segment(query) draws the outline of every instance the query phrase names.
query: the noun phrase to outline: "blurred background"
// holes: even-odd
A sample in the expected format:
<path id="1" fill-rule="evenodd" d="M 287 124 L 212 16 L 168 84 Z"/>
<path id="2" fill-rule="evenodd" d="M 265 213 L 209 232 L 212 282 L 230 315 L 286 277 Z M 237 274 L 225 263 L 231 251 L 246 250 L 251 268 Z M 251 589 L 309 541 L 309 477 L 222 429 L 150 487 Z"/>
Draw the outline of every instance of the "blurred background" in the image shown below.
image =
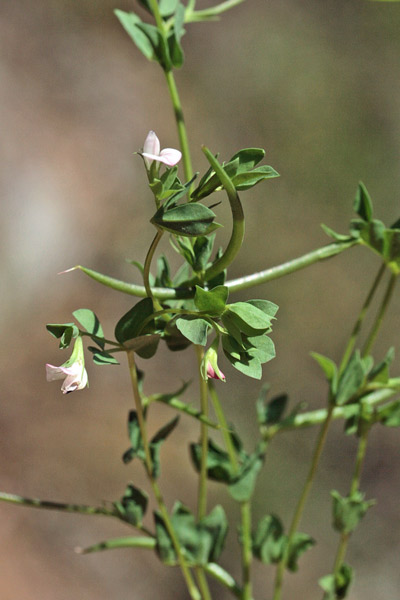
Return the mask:
<path id="1" fill-rule="evenodd" d="M 78 263 L 139 284 L 139 274 L 125 259 L 143 260 L 154 231 L 148 222 L 154 211 L 140 157 L 135 156 L 150 129 L 157 131 L 163 147 L 178 145 L 162 71 L 142 57 L 113 16 L 113 8 L 136 9 L 135 3 L 124 0 L 45 0 L 38 2 L 3 0 L 0 7 L 1 231 L 1 319 L 2 337 L 0 425 L 0 490 L 52 500 L 92 504 L 119 499 L 130 479 L 138 486 L 147 486 L 140 464 L 123 465 L 120 457 L 127 448 L 126 420 L 132 401 L 126 367 L 95 367 L 88 361 L 90 389 L 63 397 L 58 384 L 45 382 L 44 363 L 62 364 L 67 358 L 44 328 L 47 322 L 69 322 L 72 310 L 88 306 L 96 312 L 109 336 L 117 319 L 136 301 L 103 287 L 78 272 L 57 276 L 58 272 Z M 357 181 L 364 180 L 375 203 L 375 215 L 389 224 L 399 217 L 400 153 L 400 4 L 355 0 L 251 0 L 224 15 L 221 22 L 188 26 L 183 42 L 187 63 L 177 74 L 196 170 L 203 171 L 207 165 L 199 147 L 205 143 L 224 160 L 244 146 L 266 147 L 268 162 L 282 175 L 243 195 L 248 230 L 245 246 L 230 273 L 231 278 L 269 267 L 328 243 L 320 222 L 347 233 Z M 188 597 L 179 574 L 162 566 L 152 554 L 123 550 L 81 557 L 73 549 L 131 532 L 125 526 L 107 519 L 32 510 L 3 504 L 0 508 L 0 572 L 2 600 L 121 600 Z M 326 384 L 308 353 L 313 350 L 339 360 L 349 333 L 378 266 L 378 259 L 360 248 L 233 298 L 267 297 L 281 306 L 273 333 L 278 358 L 264 366 L 263 383 L 270 382 L 273 394 L 289 392 L 292 407 L 303 401 L 312 409 L 326 403 Z M 357 570 L 350 596 L 351 600 L 391 600 L 399 596 L 399 431 L 377 427 L 372 432 L 362 484 L 368 498 L 378 499 L 351 540 L 348 561 Z M 286 577 L 285 598 L 321 598 L 316 579 L 330 571 L 338 539 L 330 524 L 330 488 L 347 494 L 355 456 L 356 440 L 343 437 L 341 424 L 334 424 L 301 529 L 315 537 L 319 544 L 302 558 L 300 573 Z M 255 520 L 272 511 L 288 522 L 307 470 L 316 431 L 306 430 L 276 439 L 267 458 L 254 505 Z M 162 487 L 169 507 L 176 497 L 189 504 L 195 499 L 196 485 L 185 444 L 198 437 L 198 426 L 185 418 L 163 449 Z M 226 409 L 242 430 L 249 450 L 256 434 L 254 403 L 262 383 L 242 378 L 224 363 L 228 384 L 219 386 Z M 163 349 L 147 366 L 147 392 L 175 390 L 195 365 L 191 352 L 172 354 Z M 376 346 L 377 360 L 393 345 L 399 350 L 400 302 L 397 294 Z M 274 569 L 254 565 L 260 598 L 269 598 Z M 232 529 L 221 563 L 238 575 L 236 533 Z M 211 483 L 210 506 L 223 501 L 233 519 L 238 511 L 222 488 Z M 151 415 L 154 429 L 172 415 L 168 408 L 160 408 Z M 195 402 L 197 391 L 194 383 L 187 398 Z M 223 590 L 215 586 L 215 598 L 226 599 Z M 198 9 L 216 3 L 198 0 Z M 392 372 L 399 375 L 398 358 Z"/>

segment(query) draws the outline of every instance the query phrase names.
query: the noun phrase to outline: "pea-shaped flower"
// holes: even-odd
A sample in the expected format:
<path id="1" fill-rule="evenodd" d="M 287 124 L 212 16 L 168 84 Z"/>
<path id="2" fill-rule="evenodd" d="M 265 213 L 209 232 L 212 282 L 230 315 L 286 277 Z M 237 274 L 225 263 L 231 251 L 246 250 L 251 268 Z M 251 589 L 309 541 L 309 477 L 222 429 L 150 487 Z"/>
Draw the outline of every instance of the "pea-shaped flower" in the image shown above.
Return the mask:
<path id="1" fill-rule="evenodd" d="M 80 335 L 75 342 L 74 349 L 70 358 L 60 366 L 55 366 L 50 364 L 46 364 L 46 377 L 47 381 L 52 381 L 62 379 L 64 379 L 61 389 L 64 395 L 65 394 L 82 389 L 88 385 L 88 377 L 85 367 L 83 345 Z"/>
<path id="2" fill-rule="evenodd" d="M 216 379 L 226 382 L 226 378 L 222 371 L 219 369 L 217 361 L 218 357 L 217 351 L 218 349 L 218 340 L 215 340 L 213 344 L 209 348 L 206 352 L 203 359 L 201 368 L 202 376 L 207 381 L 209 378 Z"/>
<path id="3" fill-rule="evenodd" d="M 181 159 L 182 155 L 179 150 L 171 148 L 166 148 L 160 151 L 160 142 L 154 131 L 150 131 L 148 134 L 144 143 L 142 155 L 144 158 L 147 168 L 150 168 L 153 161 L 161 162 L 169 167 L 175 166 Z"/>

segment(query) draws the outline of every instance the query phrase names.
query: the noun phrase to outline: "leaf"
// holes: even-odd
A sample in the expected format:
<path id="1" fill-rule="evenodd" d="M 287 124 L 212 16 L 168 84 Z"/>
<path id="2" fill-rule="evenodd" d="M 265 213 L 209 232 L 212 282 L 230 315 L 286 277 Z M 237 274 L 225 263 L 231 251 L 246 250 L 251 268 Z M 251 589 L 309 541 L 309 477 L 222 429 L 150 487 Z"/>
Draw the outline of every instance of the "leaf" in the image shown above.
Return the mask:
<path id="1" fill-rule="evenodd" d="M 232 481 L 235 475 L 234 471 L 229 458 L 229 455 L 223 450 L 211 439 L 208 440 L 207 465 L 207 477 L 212 480 L 225 483 L 228 483 Z M 191 457 L 194 465 L 197 471 L 200 472 L 201 460 L 202 453 L 200 444 L 193 443 L 190 446 Z"/>
<path id="2" fill-rule="evenodd" d="M 77 326 L 73 323 L 68 323 L 66 324 L 47 324 L 46 327 L 50 334 L 54 336 L 55 338 L 60 339 L 59 348 L 64 349 L 68 348 L 72 340 L 79 335 L 79 330 Z"/>
<path id="3" fill-rule="evenodd" d="M 185 414 L 205 423 L 211 427 L 215 428 L 219 428 L 219 425 L 210 420 L 209 418 L 200 411 L 191 405 L 183 401 L 179 400 L 179 396 L 182 395 L 190 383 L 184 383 L 178 391 L 168 394 L 154 394 L 148 397 L 148 402 L 161 402 Z"/>
<path id="4" fill-rule="evenodd" d="M 339 379 L 335 401 L 336 406 L 341 406 L 347 403 L 360 389 L 364 383 L 366 374 L 364 365 L 359 352 L 357 351 L 352 356 L 344 371 Z"/>
<path id="5" fill-rule="evenodd" d="M 229 492 L 233 499 L 238 502 L 244 502 L 250 500 L 253 494 L 258 474 L 262 467 L 263 463 L 263 457 L 257 454 L 254 454 L 249 457 L 248 456 L 235 479 L 228 487 Z"/>
<path id="6" fill-rule="evenodd" d="M 384 359 L 379 364 L 372 368 L 372 369 L 368 375 L 368 381 L 372 382 L 383 383 L 387 383 L 389 376 L 389 368 L 394 359 L 395 353 L 394 347 L 391 347 L 388 351 Z"/>
<path id="7" fill-rule="evenodd" d="M 194 344 L 199 345 L 205 346 L 207 342 L 207 338 L 210 327 L 209 323 L 205 320 L 201 318 L 194 318 L 190 316 L 184 315 L 177 318 L 175 322 L 178 329 L 184 336 Z"/>
<path id="8" fill-rule="evenodd" d="M 263 180 L 272 178 L 279 177 L 279 174 L 270 166 L 265 165 L 244 173 L 239 173 L 232 177 L 232 181 L 237 191 L 244 191 L 250 189 Z"/>
<path id="9" fill-rule="evenodd" d="M 172 432 L 178 424 L 180 418 L 179 415 L 171 420 L 162 427 L 155 435 L 152 439 L 150 443 L 150 448 L 153 465 L 153 470 L 152 474 L 154 478 L 158 478 L 160 471 L 160 452 L 162 444 Z"/>
<path id="10" fill-rule="evenodd" d="M 207 291 L 197 285 L 194 300 L 196 307 L 199 311 L 204 312 L 211 316 L 219 316 L 224 312 L 229 293 L 227 286 L 218 286 L 209 291 Z"/>
<path id="11" fill-rule="evenodd" d="M 173 14 L 178 6 L 179 0 L 160 0 L 159 5 L 159 10 L 162 17 L 167 17 Z"/>
<path id="12" fill-rule="evenodd" d="M 310 354 L 313 359 L 317 362 L 322 369 L 330 385 L 332 395 L 336 395 L 337 383 L 337 379 L 338 373 L 336 364 L 330 359 L 320 354 L 315 352 L 311 352 Z"/>
<path id="13" fill-rule="evenodd" d="M 261 331 L 266 331 L 271 326 L 271 318 L 261 310 L 255 306 L 247 302 L 237 302 L 227 306 L 226 311 L 229 315 L 231 315 L 234 321 L 241 331 L 250 336 Z"/>
<path id="14" fill-rule="evenodd" d="M 207 561 L 209 562 L 213 562 L 217 561 L 221 554 L 224 547 L 228 529 L 228 522 L 223 507 L 218 504 L 208 515 L 201 520 L 201 528 L 205 530 L 210 536 L 212 541 L 210 551 L 209 550 Z"/>
<path id="15" fill-rule="evenodd" d="M 254 306 L 263 312 L 271 318 L 275 316 L 279 309 L 278 305 L 270 301 L 262 299 L 251 299 L 253 300 L 248 300 L 247 303 L 253 306 Z"/>
<path id="16" fill-rule="evenodd" d="M 378 407 L 377 410 L 377 420 L 385 426 L 392 427 L 396 427 L 400 426 L 400 401 L 397 401 L 386 406 Z"/>
<path id="17" fill-rule="evenodd" d="M 209 261 L 213 247 L 215 239 L 215 234 L 207 236 L 200 236 L 196 237 L 193 247 L 194 258 L 193 265 L 193 269 L 197 272 L 205 270 Z"/>
<path id="18" fill-rule="evenodd" d="M 337 578 L 334 574 L 327 575 L 319 579 L 319 584 L 326 593 L 323 600 L 341 600 L 346 597 L 352 581 L 353 571 L 351 567 L 345 563 L 341 565 Z"/>
<path id="19" fill-rule="evenodd" d="M 124 454 L 122 458 L 123 462 L 126 464 L 133 460 L 136 456 L 137 457 L 144 461 L 144 453 L 140 429 L 137 412 L 133 410 L 129 412 L 128 419 L 128 432 L 129 438 L 131 442 L 131 446 Z"/>
<path id="20" fill-rule="evenodd" d="M 256 358 L 260 361 L 261 364 L 265 363 L 271 360 L 276 357 L 275 347 L 273 342 L 267 335 L 263 334 L 259 336 L 246 337 L 245 343 L 247 354 Z"/>
<path id="21" fill-rule="evenodd" d="M 108 352 L 100 350 L 96 347 L 88 346 L 88 350 L 93 353 L 93 360 L 95 364 L 100 365 L 115 364 L 119 364 L 118 360 L 114 356 Z"/>
<path id="22" fill-rule="evenodd" d="M 298 570 L 298 560 L 301 555 L 315 544 L 315 540 L 308 535 L 300 532 L 296 532 L 293 539 L 289 549 L 289 554 L 287 563 L 287 567 L 290 571 L 294 572 Z"/>
<path id="23" fill-rule="evenodd" d="M 362 182 L 360 182 L 357 190 L 353 205 L 354 210 L 363 220 L 368 222 L 371 221 L 373 212 L 372 203 L 371 199 L 365 186 Z"/>
<path id="24" fill-rule="evenodd" d="M 144 491 L 136 487 L 130 483 L 127 487 L 123 496 L 119 502 L 114 503 L 115 507 L 124 520 L 135 526 L 140 526 L 142 522 L 143 517 L 146 512 L 148 503 L 148 494 Z"/>
<path id="25" fill-rule="evenodd" d="M 252 546 L 254 556 L 265 564 L 277 563 L 281 558 L 286 539 L 283 533 L 283 527 L 279 518 L 273 515 L 265 515 L 259 522 L 253 535 Z"/>
<path id="26" fill-rule="evenodd" d="M 138 336 L 125 342 L 124 347 L 132 350 L 136 353 L 143 358 L 151 358 L 155 353 L 157 349 L 161 336 L 158 334 L 147 334 Z"/>
<path id="27" fill-rule="evenodd" d="M 167 70 L 171 68 L 171 61 L 168 47 L 164 38 L 158 28 L 153 25 L 140 21 L 135 27 L 142 31 L 147 37 L 152 47 L 153 51 L 153 59 L 158 61 L 164 70 Z"/>
<path id="28" fill-rule="evenodd" d="M 288 401 L 288 396 L 284 394 L 275 397 L 266 404 L 265 403 L 266 388 L 264 387 L 257 401 L 257 415 L 259 424 L 268 426 L 278 424 L 281 420 L 286 409 Z"/>
<path id="29" fill-rule="evenodd" d="M 258 358 L 245 353 L 241 353 L 239 358 L 232 354 L 230 354 L 224 349 L 225 355 L 233 367 L 245 375 L 251 377 L 255 379 L 261 379 L 262 375 L 262 370 L 261 363 Z"/>
<path id="30" fill-rule="evenodd" d="M 144 55 L 149 60 L 155 60 L 155 54 L 153 46 L 148 37 L 137 25 L 141 23 L 141 19 L 135 14 L 116 9 L 114 12 L 123 27 L 137 47 Z"/>
<path id="31" fill-rule="evenodd" d="M 155 226 L 173 233 L 184 236 L 192 236 L 205 235 L 212 232 L 221 225 L 213 223 L 215 215 L 212 211 L 202 204 L 184 204 L 167 209 L 163 206 L 156 212 L 151 221 Z"/>
<path id="32" fill-rule="evenodd" d="M 104 350 L 105 341 L 97 338 L 104 338 L 104 333 L 102 327 L 98 318 L 92 310 L 83 308 L 77 310 L 72 313 L 75 318 L 85 330 L 93 336 L 92 339 Z"/>
<path id="33" fill-rule="evenodd" d="M 349 496 L 343 497 L 335 490 L 330 492 L 333 499 L 333 526 L 336 531 L 347 534 L 352 532 L 357 526 L 366 513 L 369 508 L 375 504 L 375 500 L 365 501 L 364 496 L 359 490 Z"/>
<path id="34" fill-rule="evenodd" d="M 142 331 L 142 322 L 153 314 L 153 303 L 151 298 L 145 298 L 139 302 L 119 320 L 115 328 L 115 339 L 122 344 L 129 340 L 136 337 L 141 333 L 145 333 L 149 327 L 146 327 L 144 331 Z"/>

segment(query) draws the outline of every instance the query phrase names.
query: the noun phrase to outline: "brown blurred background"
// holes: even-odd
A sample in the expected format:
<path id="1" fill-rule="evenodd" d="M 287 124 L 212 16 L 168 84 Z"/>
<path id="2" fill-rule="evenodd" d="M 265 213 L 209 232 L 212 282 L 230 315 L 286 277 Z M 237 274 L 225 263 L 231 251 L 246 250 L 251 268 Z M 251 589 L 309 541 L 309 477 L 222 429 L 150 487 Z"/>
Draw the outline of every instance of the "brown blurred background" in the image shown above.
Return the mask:
<path id="1" fill-rule="evenodd" d="M 139 283 L 138 273 L 124 258 L 143 259 L 154 232 L 147 222 L 154 211 L 140 159 L 132 154 L 141 147 L 149 128 L 157 131 L 163 147 L 178 145 L 162 72 L 139 54 L 113 16 L 112 8 L 133 9 L 134 2 L 47 0 L 38 2 L 3 0 L 0 7 L 1 197 L 1 268 L 2 386 L 0 409 L 1 445 L 0 489 L 29 496 L 93 504 L 120 497 L 128 480 L 146 486 L 140 464 L 123 465 L 120 457 L 127 447 L 126 416 L 132 404 L 126 367 L 89 368 L 90 389 L 63 398 L 58 383 L 46 384 L 43 363 L 61 364 L 66 358 L 45 330 L 45 322 L 66 322 L 77 307 L 93 308 L 110 336 L 116 319 L 133 305 L 134 299 L 101 287 L 78 272 L 57 277 L 58 272 L 79 263 Z M 400 5 L 352 0 L 282 0 L 278 2 L 250 0 L 224 16 L 222 22 L 188 26 L 183 43 L 187 62 L 177 75 L 197 170 L 207 168 L 199 147 L 203 142 L 226 159 L 243 146 L 261 146 L 267 149 L 267 160 L 282 176 L 266 183 L 243 195 L 247 220 L 247 241 L 230 277 L 263 269 L 327 243 L 320 222 L 346 233 L 357 181 L 363 179 L 375 202 L 376 215 L 389 224 L 399 217 L 400 151 Z M 0 600 L 132 600 L 188 597 L 178 572 L 161 567 L 155 556 L 130 549 L 80 557 L 72 549 L 131 532 L 113 520 L 61 514 L 0 505 Z M 288 391 L 292 402 L 320 408 L 326 401 L 326 386 L 308 351 L 314 350 L 338 360 L 379 261 L 365 250 L 355 249 L 331 260 L 234 298 L 267 297 L 281 306 L 274 332 L 278 358 L 264 367 L 264 382 L 271 382 L 273 394 Z M 357 569 L 351 600 L 392 600 L 399 596 L 399 431 L 376 427 L 372 434 L 362 488 L 378 501 L 352 539 L 347 560 Z M 330 488 L 347 494 L 356 445 L 354 438 L 343 438 L 341 424 L 334 425 L 301 529 L 316 537 L 319 545 L 302 559 L 299 576 L 288 576 L 285 598 L 313 599 L 322 596 L 315 580 L 330 570 L 338 538 L 330 526 Z M 265 464 L 254 507 L 255 519 L 274 511 L 288 522 L 305 475 L 316 431 L 305 431 L 277 439 Z M 164 449 L 162 484 L 169 506 L 176 497 L 189 504 L 195 496 L 195 478 L 188 459 L 187 439 L 197 439 L 198 429 L 184 418 Z M 254 401 L 261 383 L 242 379 L 225 364 L 228 383 L 220 389 L 229 414 L 243 429 L 250 449 L 255 435 Z M 195 364 L 191 353 L 171 354 L 164 350 L 147 366 L 147 391 L 165 391 L 177 388 Z M 375 350 L 379 359 L 392 344 L 398 349 L 399 299 L 397 294 Z M 274 570 L 255 566 L 259 597 L 268 599 Z M 236 534 L 233 529 L 222 562 L 238 575 Z M 212 484 L 210 506 L 222 500 L 233 518 L 238 512 L 221 487 Z M 153 413 L 153 428 L 171 416 L 168 408 Z M 227 598 L 222 589 L 215 587 L 215 598 Z M 213 3 L 198 0 L 199 9 Z M 196 399 L 196 386 L 187 397 Z M 397 359 L 392 373 L 400 373 Z"/>

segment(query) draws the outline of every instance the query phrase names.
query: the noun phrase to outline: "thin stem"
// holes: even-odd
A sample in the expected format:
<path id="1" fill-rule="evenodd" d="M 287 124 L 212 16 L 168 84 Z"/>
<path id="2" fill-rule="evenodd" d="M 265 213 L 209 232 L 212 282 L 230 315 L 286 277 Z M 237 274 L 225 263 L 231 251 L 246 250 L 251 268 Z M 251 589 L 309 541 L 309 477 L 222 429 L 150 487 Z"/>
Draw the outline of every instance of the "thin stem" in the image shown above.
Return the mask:
<path id="1" fill-rule="evenodd" d="M 241 545 L 242 557 L 242 578 L 243 584 L 241 600 L 251 600 L 252 596 L 251 570 L 252 556 L 251 527 L 251 505 L 249 501 L 240 502 L 241 524 L 241 535 L 242 541 Z M 234 472 L 239 472 L 239 464 L 234 447 L 231 434 L 220 402 L 214 386 L 210 380 L 208 384 L 210 395 L 217 418 L 220 425 L 227 452 Z"/>
<path id="2" fill-rule="evenodd" d="M 225 446 L 232 466 L 235 472 L 238 472 L 240 466 L 237 457 L 230 433 L 230 430 L 225 417 L 218 395 L 212 382 L 208 379 L 208 387 L 213 406 L 221 431 L 224 441 Z"/>
<path id="3" fill-rule="evenodd" d="M 156 249 L 163 235 L 163 231 L 158 229 L 156 234 L 151 244 L 146 257 L 144 265 L 143 276 L 144 284 L 147 296 L 151 298 L 153 303 L 154 310 L 162 310 L 162 307 L 160 303 L 157 299 L 153 297 L 152 291 L 150 285 L 150 273 L 151 263 Z"/>
<path id="4" fill-rule="evenodd" d="M 299 525 L 317 470 L 319 462 L 326 440 L 329 427 L 332 419 L 334 407 L 333 404 L 330 404 L 324 421 L 321 427 L 314 451 L 311 464 L 304 487 L 296 507 L 295 512 L 290 527 L 286 546 L 281 559 L 278 565 L 275 579 L 273 600 L 280 600 L 282 591 L 283 579 L 289 556 L 290 548 Z"/>
<path id="5" fill-rule="evenodd" d="M 370 333 L 362 351 L 362 355 L 367 356 L 370 352 L 380 328 L 384 318 L 391 299 L 392 297 L 396 281 L 397 281 L 397 274 L 392 273 L 387 287 L 386 292 L 375 320 Z"/>
<path id="6" fill-rule="evenodd" d="M 207 469 L 208 447 L 208 425 L 201 421 L 200 428 L 201 457 L 198 488 L 198 493 L 197 516 L 198 520 L 202 519 L 206 514 L 207 508 Z M 208 416 L 208 394 L 207 383 L 203 378 L 201 374 L 201 366 L 204 355 L 204 349 L 200 346 L 196 345 L 195 348 L 197 358 L 200 389 L 200 407 L 203 415 Z"/>
<path id="7" fill-rule="evenodd" d="M 212 599 L 208 584 L 203 567 L 196 567 L 195 570 L 196 577 L 203 600 L 212 600 Z"/>
<path id="8" fill-rule="evenodd" d="M 365 459 L 368 441 L 368 437 L 371 427 L 365 426 L 361 434 L 359 441 L 356 459 L 355 466 L 350 488 L 349 497 L 355 494 L 359 488 L 362 470 Z M 337 578 L 339 574 L 345 558 L 350 537 L 351 532 L 346 531 L 341 533 L 339 544 L 334 564 L 333 573 L 335 578 Z"/>
<path id="9" fill-rule="evenodd" d="M 190 181 L 193 176 L 193 172 L 187 133 L 183 112 L 179 95 L 174 76 L 173 71 L 169 70 L 170 71 L 165 71 L 165 75 L 168 88 L 173 107 L 177 128 L 182 156 L 185 177 L 186 181 Z"/>
<path id="10" fill-rule="evenodd" d="M 213 20 L 217 19 L 219 15 L 233 7 L 243 2 L 245 0 L 226 0 L 218 5 L 214 7 L 207 9 L 196 11 L 191 10 L 186 12 L 185 21 L 189 23 L 192 22 L 208 20 Z"/>
<path id="11" fill-rule="evenodd" d="M 81 548 L 79 547 L 75 548 L 75 552 L 79 554 L 88 554 L 106 550 L 136 547 L 135 548 L 154 550 L 156 546 L 156 541 L 154 538 L 136 537 L 122 537 L 120 538 L 115 538 L 104 541 L 85 548 Z"/>
<path id="12" fill-rule="evenodd" d="M 267 282 L 295 272 L 308 266 L 336 255 L 358 244 L 358 240 L 352 240 L 351 242 L 341 243 L 333 243 L 281 264 L 256 273 L 225 282 L 225 284 L 231 292 L 241 291 Z M 147 293 L 145 287 L 140 285 L 125 282 L 109 276 L 100 273 L 81 265 L 77 265 L 67 271 L 70 271 L 78 269 L 99 283 L 120 292 L 139 297 L 147 297 Z M 193 298 L 196 290 L 184 288 L 174 288 L 152 287 L 152 296 L 161 300 L 176 299 Z"/>
<path id="13" fill-rule="evenodd" d="M 153 466 L 147 434 L 141 399 L 138 386 L 137 374 L 133 351 L 127 351 L 128 360 L 133 392 L 139 425 L 145 456 L 145 465 L 148 477 L 163 520 L 171 540 L 173 546 L 184 578 L 190 595 L 193 600 L 201 600 L 201 596 L 190 571 L 183 556 L 179 541 L 175 532 L 160 489 L 156 480 L 153 474 Z"/>
<path id="14" fill-rule="evenodd" d="M 0 492 L 0 501 L 6 502 L 23 506 L 40 509 L 53 510 L 70 513 L 76 513 L 84 515 L 100 515 L 121 518 L 118 512 L 114 507 L 110 509 L 104 506 L 92 506 L 68 503 L 62 503 L 32 498 L 28 498 L 17 495 Z"/>
<path id="15" fill-rule="evenodd" d="M 361 329 L 362 324 L 372 300 L 378 287 L 382 277 L 386 269 L 386 265 L 382 264 L 375 278 L 371 288 L 367 296 L 357 320 L 354 326 L 346 347 L 343 356 L 339 369 L 339 374 L 342 373 L 347 365 L 353 350 L 356 340 Z"/>
<path id="16" fill-rule="evenodd" d="M 242 550 L 242 577 L 243 583 L 242 600 L 251 600 L 252 596 L 251 568 L 252 558 L 251 522 L 251 505 L 249 500 L 241 503 L 240 509 L 241 511 L 241 528 Z"/>

